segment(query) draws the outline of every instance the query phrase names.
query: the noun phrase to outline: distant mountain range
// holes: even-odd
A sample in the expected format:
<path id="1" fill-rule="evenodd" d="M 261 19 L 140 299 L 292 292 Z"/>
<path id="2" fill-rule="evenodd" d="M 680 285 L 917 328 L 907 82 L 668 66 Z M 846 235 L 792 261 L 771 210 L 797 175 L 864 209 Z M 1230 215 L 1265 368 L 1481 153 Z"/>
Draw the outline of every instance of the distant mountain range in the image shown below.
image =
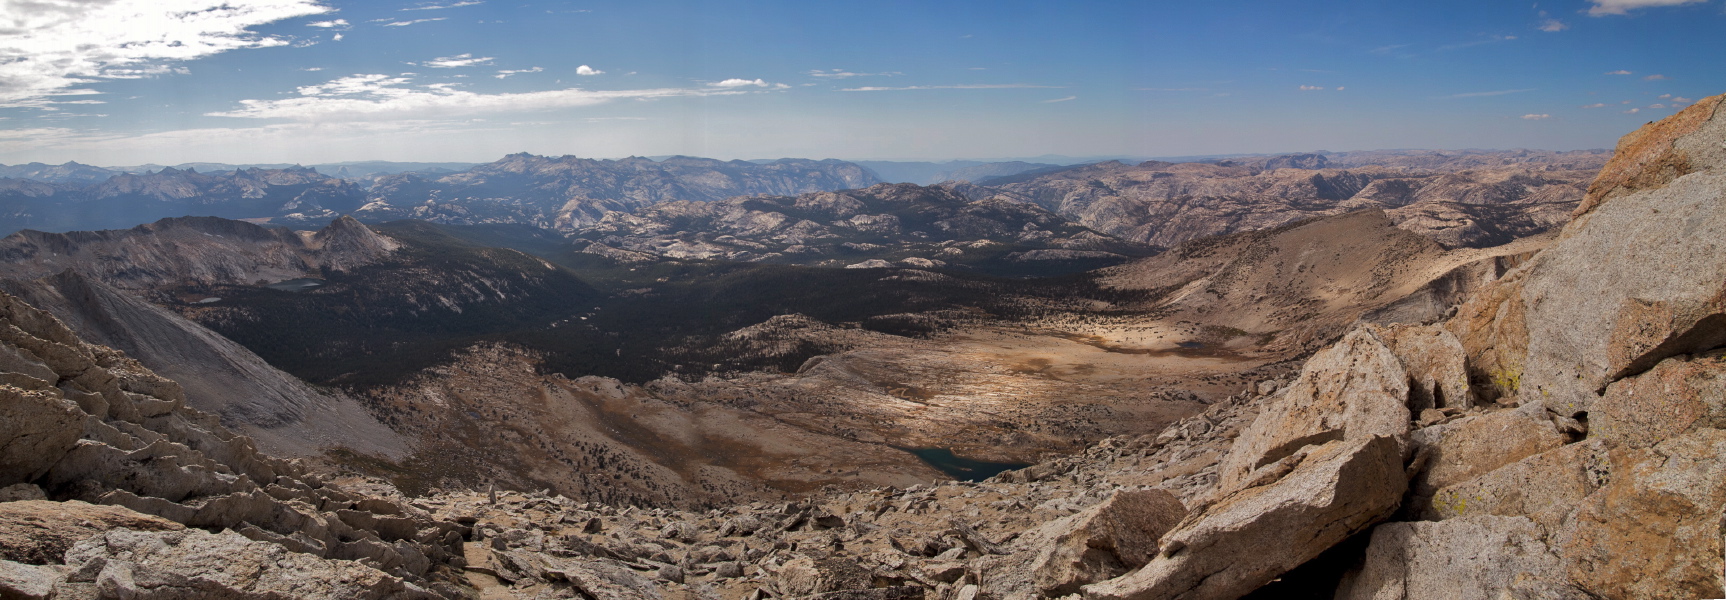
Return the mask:
<path id="1" fill-rule="evenodd" d="M 731 214 L 772 214 L 791 222 L 810 221 L 814 238 L 897 249 L 859 254 L 891 261 L 923 240 L 850 240 L 838 221 L 806 218 L 796 206 L 801 195 L 867 188 L 883 182 L 941 184 L 969 201 L 996 201 L 1038 206 L 1053 217 L 1132 247 L 1167 247 L 1198 237 L 1274 227 L 1297 220 L 1369 208 L 1385 209 L 1395 223 L 1451 247 L 1494 245 L 1561 225 L 1609 154 L 1603 152 L 1390 150 L 1217 158 L 1194 162 L 1106 162 L 1072 165 L 1049 162 L 911 162 L 815 160 L 731 161 L 689 157 L 597 159 L 512 154 L 490 164 L 373 162 L 267 168 L 212 164 L 124 172 L 81 164 L 0 166 L 0 232 L 27 228 L 54 231 L 124 228 L 166 217 L 217 216 L 305 228 L 321 227 L 344 213 L 370 223 L 409 219 L 456 225 L 528 225 L 590 240 L 619 238 L 603 246 L 655 254 L 723 257 L 813 264 L 847 260 L 837 255 L 799 257 L 785 250 L 821 246 L 756 239 L 729 230 Z"/>

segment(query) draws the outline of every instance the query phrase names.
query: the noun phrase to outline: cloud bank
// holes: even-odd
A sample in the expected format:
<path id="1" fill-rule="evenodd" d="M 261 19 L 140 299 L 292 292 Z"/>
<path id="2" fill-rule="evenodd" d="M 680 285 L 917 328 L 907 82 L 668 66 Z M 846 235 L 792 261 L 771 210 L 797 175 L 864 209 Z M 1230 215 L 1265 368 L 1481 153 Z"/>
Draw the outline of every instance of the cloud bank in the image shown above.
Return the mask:
<path id="1" fill-rule="evenodd" d="M 100 93 L 85 86 L 106 79 L 138 78 L 177 72 L 171 64 L 239 49 L 289 45 L 290 40 L 253 33 L 249 28 L 286 19 L 324 14 L 333 11 L 316 0 L 32 0 L 26 9 L 8 7 L 6 36 L 0 36 L 0 107 L 52 108 L 56 97 Z"/>
<path id="2" fill-rule="evenodd" d="M 598 105 L 616 100 L 727 95 L 751 93 L 743 90 L 666 88 L 656 89 L 599 91 L 575 88 L 517 93 L 484 94 L 458 89 L 452 84 L 413 85 L 410 77 L 367 74 L 345 77 L 321 84 L 297 88 L 299 97 L 276 100 L 249 99 L 240 101 L 241 108 L 229 111 L 208 113 L 207 116 L 252 119 L 277 119 L 305 122 L 355 121 L 373 119 L 433 119 L 491 113 L 533 111 Z"/>

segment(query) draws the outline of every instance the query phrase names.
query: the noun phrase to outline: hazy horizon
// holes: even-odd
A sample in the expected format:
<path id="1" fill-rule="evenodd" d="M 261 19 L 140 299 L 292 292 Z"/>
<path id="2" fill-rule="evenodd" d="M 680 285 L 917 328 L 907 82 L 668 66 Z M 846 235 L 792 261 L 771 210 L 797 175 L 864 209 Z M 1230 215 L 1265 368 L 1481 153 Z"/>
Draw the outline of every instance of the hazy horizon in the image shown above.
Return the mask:
<path id="1" fill-rule="evenodd" d="M 1575 0 L 1514 6 L 1481 0 L 1429 6 L 1359 2 L 1300 7 L 1267 1 L 1169 6 L 1142 2 L 756 3 L 724 5 L 683 1 L 508 4 L 475 0 L 369 3 L 340 0 L 46 0 L 0 3 L 0 15 L 15 26 L 0 37 L 0 163 L 126 165 L 187 163 L 488 162 L 510 153 L 591 156 L 799 157 L 902 161 L 986 160 L 977 156 L 1157 157 L 1292 153 L 1301 149 L 1610 148 L 1621 135 L 1723 89 L 1726 67 L 1695 50 L 1712 46 L 1726 15 L 1722 0 Z"/>

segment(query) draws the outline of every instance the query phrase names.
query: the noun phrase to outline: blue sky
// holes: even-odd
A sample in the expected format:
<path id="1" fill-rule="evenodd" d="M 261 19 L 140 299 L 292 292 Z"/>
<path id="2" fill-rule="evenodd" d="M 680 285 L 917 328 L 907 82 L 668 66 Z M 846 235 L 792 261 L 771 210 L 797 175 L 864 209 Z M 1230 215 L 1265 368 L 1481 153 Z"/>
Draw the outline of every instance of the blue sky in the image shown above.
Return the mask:
<path id="1" fill-rule="evenodd" d="M 1701 97 L 1726 92 L 1726 61 L 1717 60 L 1726 23 L 1726 0 L 1640 0 L 1377 2 L 1210 1 L 772 2 L 661 1 L 589 2 L 258 0 L 0 0 L 0 163 L 76 161 L 104 165 L 189 162 L 490 161 L 510 152 L 601 157 L 679 154 L 732 158 L 952 159 L 1062 154 L 1155 156 L 1397 148 L 1598 148 Z"/>

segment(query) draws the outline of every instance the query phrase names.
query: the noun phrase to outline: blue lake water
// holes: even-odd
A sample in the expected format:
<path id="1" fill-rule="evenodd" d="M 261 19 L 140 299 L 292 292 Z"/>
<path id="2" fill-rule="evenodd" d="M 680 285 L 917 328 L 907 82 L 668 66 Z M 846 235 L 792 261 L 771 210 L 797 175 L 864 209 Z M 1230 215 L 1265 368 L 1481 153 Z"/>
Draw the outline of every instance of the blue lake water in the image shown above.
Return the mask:
<path id="1" fill-rule="evenodd" d="M 310 278 L 299 278 L 268 284 L 264 287 L 277 290 L 292 292 L 301 292 L 318 287 L 325 284 L 325 280 Z"/>
<path id="2" fill-rule="evenodd" d="M 967 481 L 981 481 L 1004 471 L 1020 469 L 1031 465 L 1020 463 L 999 463 L 974 460 L 957 456 L 951 450 L 943 448 L 904 448 L 925 462 L 958 480 Z"/>

